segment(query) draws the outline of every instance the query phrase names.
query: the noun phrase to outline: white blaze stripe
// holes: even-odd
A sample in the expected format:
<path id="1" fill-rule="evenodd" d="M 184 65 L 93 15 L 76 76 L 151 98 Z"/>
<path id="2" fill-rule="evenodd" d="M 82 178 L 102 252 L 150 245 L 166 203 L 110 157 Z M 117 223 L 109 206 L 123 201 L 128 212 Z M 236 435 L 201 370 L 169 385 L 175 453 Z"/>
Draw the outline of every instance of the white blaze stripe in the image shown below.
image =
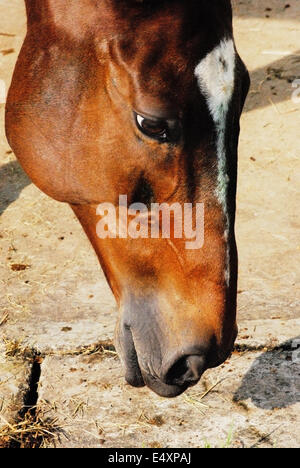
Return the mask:
<path id="1" fill-rule="evenodd" d="M 227 242 L 229 232 L 230 224 L 228 209 L 228 191 L 229 177 L 227 171 L 227 159 L 225 141 L 227 116 L 234 90 L 236 59 L 236 55 L 234 43 L 232 39 L 223 39 L 219 45 L 202 60 L 196 68 L 195 72 L 201 92 L 206 98 L 209 110 L 216 126 L 217 136 L 218 176 L 216 194 L 219 202 L 222 206 L 226 220 L 226 226 L 224 235 Z M 227 255 L 227 265 L 225 274 L 225 278 L 228 286 L 230 281 L 230 252 L 228 246 Z"/>

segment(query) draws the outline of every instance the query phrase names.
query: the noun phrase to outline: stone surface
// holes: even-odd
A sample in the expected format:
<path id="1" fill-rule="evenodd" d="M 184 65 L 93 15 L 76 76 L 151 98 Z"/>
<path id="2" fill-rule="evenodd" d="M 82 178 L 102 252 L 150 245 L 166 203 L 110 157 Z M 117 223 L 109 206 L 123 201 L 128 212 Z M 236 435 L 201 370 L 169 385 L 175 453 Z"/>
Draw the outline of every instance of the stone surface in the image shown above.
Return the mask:
<path id="1" fill-rule="evenodd" d="M 7 191 L 10 183 L 19 181 L 24 189 L 21 198 L 12 203 L 0 216 L 0 314 L 9 316 L 0 329 L 0 335 L 13 339 L 19 340 L 41 352 L 46 352 L 64 349 L 73 349 L 112 337 L 117 316 L 114 298 L 107 284 L 96 257 L 78 222 L 69 207 L 51 200 L 42 194 L 32 185 L 26 185 L 26 178 L 16 163 L 12 163 L 4 173 L 10 178 L 0 179 L 0 195 L 2 184 Z M 15 271 L 14 266 L 20 266 L 23 270 Z"/>
<path id="2" fill-rule="evenodd" d="M 283 320 L 276 319 L 270 320 L 241 320 L 239 323 L 239 334 L 236 343 L 237 346 L 249 349 L 272 348 L 280 346 L 284 347 L 292 343 L 296 344 L 300 339 L 300 317 L 299 319 Z"/>
<path id="3" fill-rule="evenodd" d="M 19 358 L 6 357 L 5 353 L 5 349 L 2 343 L 0 345 L 0 429 L 8 423 L 13 423 L 17 420 L 18 414 L 22 408 L 24 403 L 24 399 L 29 388 L 32 365 L 30 361 L 25 361 Z"/>
<path id="4" fill-rule="evenodd" d="M 43 361 L 39 392 L 39 407 L 49 415 L 58 417 L 58 424 L 66 433 L 57 444 L 58 447 L 140 447 L 202 447 L 206 446 L 219 447 L 226 445 L 233 447 L 250 447 L 256 444 L 260 447 L 297 447 L 300 443 L 300 360 L 293 362 L 291 351 L 278 352 L 235 354 L 231 361 L 218 369 L 208 371 L 200 384 L 174 400 L 160 398 L 147 389 L 134 389 L 125 384 L 119 362 L 113 358 L 102 358 L 96 355 L 81 357 L 48 357 Z M 202 396 L 215 384 L 219 384 L 205 396 Z"/>

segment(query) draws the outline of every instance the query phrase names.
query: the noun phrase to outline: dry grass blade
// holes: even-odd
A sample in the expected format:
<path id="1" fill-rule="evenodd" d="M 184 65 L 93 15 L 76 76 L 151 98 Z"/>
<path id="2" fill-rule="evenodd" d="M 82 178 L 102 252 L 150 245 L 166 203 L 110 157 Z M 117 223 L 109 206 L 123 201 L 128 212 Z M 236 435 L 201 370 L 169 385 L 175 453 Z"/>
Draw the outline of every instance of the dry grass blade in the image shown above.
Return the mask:
<path id="1" fill-rule="evenodd" d="M 204 414 L 203 409 L 206 409 L 210 407 L 201 401 L 219 385 L 226 379 L 221 379 L 206 390 L 203 394 L 195 395 L 196 394 L 190 395 L 183 395 L 183 399 L 184 399 L 186 403 L 190 404 L 198 408 L 202 414 Z"/>
<path id="2" fill-rule="evenodd" d="M 88 347 L 85 351 L 83 351 L 82 355 L 90 355 L 99 354 L 104 356 L 107 355 L 113 356 L 117 356 L 117 354 L 113 345 L 110 341 L 106 343 L 102 343 Z"/>
<path id="3" fill-rule="evenodd" d="M 60 353 L 52 353 L 55 355 L 59 354 L 61 356 L 90 356 L 97 355 L 100 357 L 112 357 L 116 358 L 118 355 L 112 342 L 108 340 L 107 342 L 103 342 L 93 345 L 83 347 L 78 349 L 59 352 Z"/>
<path id="4" fill-rule="evenodd" d="M 35 357 L 35 351 L 25 346 L 23 346 L 21 342 L 16 340 L 10 340 L 6 338 L 2 338 L 6 348 L 5 355 L 8 357 L 19 357 L 24 358 L 31 359 Z"/>
<path id="5" fill-rule="evenodd" d="M 72 414 L 72 417 L 75 418 L 79 413 L 81 417 L 84 415 L 84 411 L 87 406 L 87 403 L 83 402 L 84 401 L 77 402 L 74 400 L 73 400 L 76 405 L 76 406 Z M 69 400 L 72 401 L 72 400 L 73 399 Z"/>
<path id="6" fill-rule="evenodd" d="M 249 448 L 252 449 L 256 448 L 261 444 L 266 441 L 270 441 L 270 438 L 280 427 L 281 429 L 281 425 L 280 425 L 274 429 L 274 430 L 267 434 L 263 436 L 254 444 Z"/>
<path id="7" fill-rule="evenodd" d="M 185 402 L 194 406 L 203 414 L 205 414 L 203 411 L 203 409 L 207 409 L 208 407 L 208 406 L 202 403 L 197 399 L 193 397 L 187 395 L 183 395 L 183 398 Z"/>
<path id="8" fill-rule="evenodd" d="M 209 393 L 213 391 L 216 387 L 222 383 L 225 379 L 222 379 L 220 380 L 216 383 L 211 386 L 206 392 L 201 395 L 200 400 L 204 399 Z"/>
<path id="9" fill-rule="evenodd" d="M 6 323 L 8 321 L 9 315 L 7 312 L 5 315 L 4 313 L 4 315 L 0 321 L 0 327 Z"/>
<path id="10" fill-rule="evenodd" d="M 165 424 L 165 420 L 162 415 L 159 415 L 149 416 L 143 412 L 142 412 L 138 419 L 138 422 L 143 424 L 144 423 L 148 424 L 148 425 L 160 427 L 164 425 Z"/>
<path id="11" fill-rule="evenodd" d="M 13 447 L 26 448 L 38 448 L 54 446 L 59 439 L 60 435 L 64 433 L 62 429 L 57 424 L 57 420 L 49 418 L 45 418 L 41 413 L 33 411 L 29 411 L 25 414 L 24 419 L 14 424 L 10 424 L 4 417 L 0 415 L 0 419 L 2 420 L 2 425 L 0 422 L 0 448 L 9 448 Z"/>

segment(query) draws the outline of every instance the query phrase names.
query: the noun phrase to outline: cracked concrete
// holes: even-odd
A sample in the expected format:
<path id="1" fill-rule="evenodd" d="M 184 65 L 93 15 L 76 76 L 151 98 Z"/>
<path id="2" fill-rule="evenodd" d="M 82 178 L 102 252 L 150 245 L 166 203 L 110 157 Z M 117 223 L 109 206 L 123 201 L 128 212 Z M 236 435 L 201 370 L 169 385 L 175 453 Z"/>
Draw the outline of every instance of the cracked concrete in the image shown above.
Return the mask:
<path id="1" fill-rule="evenodd" d="M 231 360 L 219 369 L 208 371 L 200 384 L 175 400 L 166 400 L 155 395 L 147 389 L 132 390 L 124 381 L 121 367 L 118 361 L 112 357 L 104 359 L 96 355 L 59 358 L 60 357 L 47 357 L 42 364 L 38 405 L 48 414 L 57 417 L 59 426 L 66 431 L 66 435 L 56 442 L 56 447 L 114 447 L 203 447 L 208 444 L 215 447 L 224 445 L 231 432 L 230 447 L 250 447 L 257 443 L 261 447 L 298 447 L 300 443 L 299 431 L 289 431 L 289 425 L 292 421 L 297 422 L 300 406 L 300 363 L 290 363 L 291 355 L 290 351 L 276 352 L 271 351 L 266 353 L 254 352 L 233 356 Z M 205 392 L 218 382 L 217 386 L 205 396 Z M 259 441 L 272 432 L 265 440 Z"/>
<path id="2" fill-rule="evenodd" d="M 0 429 L 8 423 L 16 422 L 20 411 L 23 406 L 29 387 L 30 379 L 31 375 L 32 363 L 28 360 L 6 356 L 5 349 L 2 342 L 0 344 Z"/>

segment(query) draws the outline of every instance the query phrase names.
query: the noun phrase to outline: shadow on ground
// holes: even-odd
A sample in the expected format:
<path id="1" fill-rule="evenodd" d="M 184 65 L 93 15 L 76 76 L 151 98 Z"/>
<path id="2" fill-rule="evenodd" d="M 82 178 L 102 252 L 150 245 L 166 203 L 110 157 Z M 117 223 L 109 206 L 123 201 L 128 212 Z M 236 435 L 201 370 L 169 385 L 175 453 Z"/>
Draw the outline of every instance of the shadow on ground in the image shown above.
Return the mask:
<path id="1" fill-rule="evenodd" d="M 8 206 L 19 198 L 19 196 L 23 189 L 31 183 L 29 179 L 24 172 L 17 161 L 13 161 L 6 164 L 0 167 L 0 217 L 8 207 Z"/>
<path id="2" fill-rule="evenodd" d="M 300 50 L 298 50 L 293 54 L 281 58 L 264 67 L 258 68 L 250 73 L 251 79 L 251 86 L 250 93 L 247 100 L 245 111 L 251 111 L 255 109 L 270 106 L 272 100 L 275 104 L 292 99 L 292 96 L 296 89 L 296 84 L 295 80 L 300 79 Z"/>
<path id="3" fill-rule="evenodd" d="M 245 376 L 240 387 L 236 392 L 233 399 L 238 402 L 251 399 L 254 405 L 262 409 L 271 410 L 278 408 L 285 408 L 300 402 L 300 335 L 292 340 L 281 344 L 275 349 L 269 351 L 259 356 Z"/>

